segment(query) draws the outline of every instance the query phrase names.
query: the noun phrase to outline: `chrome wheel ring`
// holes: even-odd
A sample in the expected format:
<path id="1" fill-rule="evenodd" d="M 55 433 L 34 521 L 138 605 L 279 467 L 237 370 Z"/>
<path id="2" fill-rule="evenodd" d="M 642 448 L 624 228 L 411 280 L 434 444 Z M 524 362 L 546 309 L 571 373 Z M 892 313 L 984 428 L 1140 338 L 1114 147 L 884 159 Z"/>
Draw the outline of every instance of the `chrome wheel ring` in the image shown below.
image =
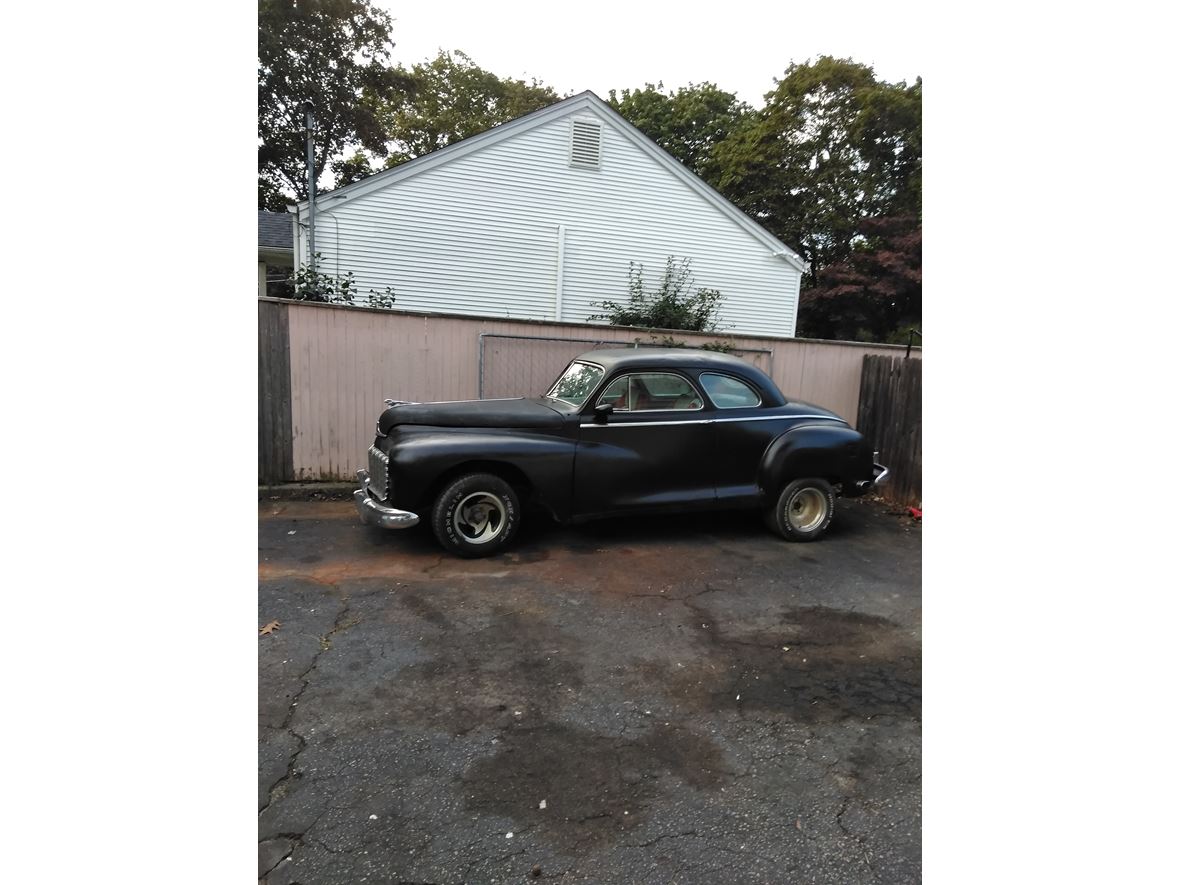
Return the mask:
<path id="1" fill-rule="evenodd" d="M 827 516 L 829 503 L 827 498 L 820 490 L 813 488 L 801 488 L 787 502 L 785 514 L 790 527 L 796 531 L 805 533 L 815 530 L 823 523 Z"/>
<path id="2" fill-rule="evenodd" d="M 470 544 L 483 544 L 491 542 L 501 535 L 508 520 L 506 505 L 498 496 L 487 492 L 475 492 L 464 497 L 455 508 L 452 517 L 452 524 L 457 535 Z"/>

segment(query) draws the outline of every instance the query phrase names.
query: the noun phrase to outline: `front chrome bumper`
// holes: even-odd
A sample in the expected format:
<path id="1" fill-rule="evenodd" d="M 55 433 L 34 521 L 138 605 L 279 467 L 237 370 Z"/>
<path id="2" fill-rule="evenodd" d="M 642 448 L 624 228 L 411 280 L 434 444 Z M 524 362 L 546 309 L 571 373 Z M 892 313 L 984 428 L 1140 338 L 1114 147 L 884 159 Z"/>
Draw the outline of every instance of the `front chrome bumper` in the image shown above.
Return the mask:
<path id="1" fill-rule="evenodd" d="M 413 527 L 419 523 L 419 516 L 414 513 L 385 506 L 372 497 L 369 490 L 369 474 L 367 470 L 361 469 L 356 472 L 362 487 L 354 492 L 354 504 L 363 523 L 389 529 L 400 529 Z"/>

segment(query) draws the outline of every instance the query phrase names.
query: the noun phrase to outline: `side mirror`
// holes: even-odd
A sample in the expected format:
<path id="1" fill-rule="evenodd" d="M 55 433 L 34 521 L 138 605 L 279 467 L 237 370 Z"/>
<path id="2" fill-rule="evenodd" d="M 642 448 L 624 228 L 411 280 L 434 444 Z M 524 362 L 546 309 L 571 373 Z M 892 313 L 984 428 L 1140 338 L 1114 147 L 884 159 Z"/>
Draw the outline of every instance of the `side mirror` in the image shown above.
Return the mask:
<path id="1" fill-rule="evenodd" d="M 594 407 L 594 420 L 598 423 L 606 423 L 608 416 L 613 413 L 614 409 L 613 404 L 607 403 L 601 403 Z"/>

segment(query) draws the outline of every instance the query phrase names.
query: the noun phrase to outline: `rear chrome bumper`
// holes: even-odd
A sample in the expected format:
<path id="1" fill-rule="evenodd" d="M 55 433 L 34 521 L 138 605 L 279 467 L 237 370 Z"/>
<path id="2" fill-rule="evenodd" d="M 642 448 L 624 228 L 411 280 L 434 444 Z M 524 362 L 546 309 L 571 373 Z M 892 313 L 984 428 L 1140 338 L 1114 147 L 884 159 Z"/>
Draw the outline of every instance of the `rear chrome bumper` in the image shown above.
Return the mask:
<path id="1" fill-rule="evenodd" d="M 413 527 L 419 523 L 419 516 L 414 513 L 385 506 L 372 497 L 369 487 L 369 474 L 367 470 L 361 469 L 356 472 L 362 487 L 354 492 L 354 504 L 363 523 L 389 529 L 400 529 Z"/>
<path id="2" fill-rule="evenodd" d="M 874 462 L 873 469 L 874 477 L 870 480 L 860 480 L 857 484 L 858 489 L 865 490 L 871 487 L 875 487 L 886 481 L 890 474 L 890 469 L 879 463 Z"/>

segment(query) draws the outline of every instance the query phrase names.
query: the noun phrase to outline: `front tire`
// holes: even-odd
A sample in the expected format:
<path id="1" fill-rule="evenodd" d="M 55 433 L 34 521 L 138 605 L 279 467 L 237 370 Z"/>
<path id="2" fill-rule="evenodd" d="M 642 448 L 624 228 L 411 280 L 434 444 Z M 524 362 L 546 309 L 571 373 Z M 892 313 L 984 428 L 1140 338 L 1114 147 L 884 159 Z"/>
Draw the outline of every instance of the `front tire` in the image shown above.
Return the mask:
<path id="1" fill-rule="evenodd" d="M 773 509 L 767 513 L 767 525 L 788 541 L 808 542 L 816 540 L 826 533 L 835 512 L 835 494 L 831 485 L 821 478 L 806 478 L 792 481 L 785 486 Z"/>
<path id="2" fill-rule="evenodd" d="M 447 485 L 435 501 L 432 512 L 431 525 L 436 538 L 445 549 L 462 557 L 471 558 L 491 556 L 501 551 L 511 542 L 519 526 L 520 505 L 518 496 L 510 484 L 494 474 L 475 473 L 463 475 Z"/>

